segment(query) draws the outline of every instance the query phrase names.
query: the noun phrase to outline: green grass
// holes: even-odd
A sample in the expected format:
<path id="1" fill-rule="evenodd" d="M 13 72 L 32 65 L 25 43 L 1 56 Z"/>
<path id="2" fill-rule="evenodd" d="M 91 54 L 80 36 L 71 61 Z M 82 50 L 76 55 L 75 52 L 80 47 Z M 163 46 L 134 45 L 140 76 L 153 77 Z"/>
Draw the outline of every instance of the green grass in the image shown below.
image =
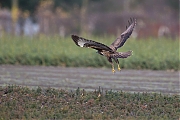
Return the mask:
<path id="1" fill-rule="evenodd" d="M 62 38 L 57 36 L 53 36 L 49 37 L 45 36 L 41 36 L 32 38 L 28 37 L 20 37 L 4 36 L 0 38 L 0 64 L 10 64 L 31 65 L 64 66 L 70 67 L 68 66 L 75 67 L 111 67 L 110 63 L 108 62 L 106 58 L 97 54 L 95 50 L 84 48 L 77 47 L 71 39 L 70 36 L 66 38 Z M 179 63 L 180 65 L 179 56 L 179 40 L 165 39 L 156 39 L 150 38 L 145 40 L 141 39 L 142 40 L 137 40 L 130 38 L 122 48 L 118 49 L 119 52 L 124 51 L 133 50 L 133 56 L 126 59 L 119 59 L 121 68 L 132 69 L 142 69 L 163 70 L 172 69 L 176 70 L 180 70 Z M 109 37 L 105 36 L 103 37 L 87 37 L 99 42 L 103 42 L 105 44 L 110 45 L 116 38 L 112 36 Z"/>
<path id="2" fill-rule="evenodd" d="M 177 119 L 180 115 L 180 105 L 179 107 L 180 100 L 178 95 L 165 95 L 154 93 L 131 93 L 120 91 L 103 91 L 103 94 L 101 89 L 90 92 L 86 92 L 85 90 L 80 90 L 79 88 L 75 91 L 66 91 L 61 89 L 45 88 L 30 89 L 26 87 L 14 86 L 7 86 L 5 87 L 0 87 L 0 119 L 144 119 Z M 99 97 L 99 93 L 101 94 Z"/>

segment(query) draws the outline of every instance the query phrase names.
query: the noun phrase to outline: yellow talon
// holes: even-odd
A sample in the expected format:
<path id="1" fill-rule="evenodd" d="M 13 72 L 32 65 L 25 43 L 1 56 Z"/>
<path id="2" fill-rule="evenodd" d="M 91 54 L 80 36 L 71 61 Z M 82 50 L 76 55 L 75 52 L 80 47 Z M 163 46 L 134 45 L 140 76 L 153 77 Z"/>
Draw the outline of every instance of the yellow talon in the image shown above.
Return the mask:
<path id="1" fill-rule="evenodd" d="M 118 69 L 120 72 L 121 69 L 119 63 L 118 65 Z"/>
<path id="2" fill-rule="evenodd" d="M 113 74 L 115 71 L 114 67 L 112 70 Z"/>
<path id="3" fill-rule="evenodd" d="M 113 63 L 112 64 L 112 71 L 114 74 L 115 71 Z"/>

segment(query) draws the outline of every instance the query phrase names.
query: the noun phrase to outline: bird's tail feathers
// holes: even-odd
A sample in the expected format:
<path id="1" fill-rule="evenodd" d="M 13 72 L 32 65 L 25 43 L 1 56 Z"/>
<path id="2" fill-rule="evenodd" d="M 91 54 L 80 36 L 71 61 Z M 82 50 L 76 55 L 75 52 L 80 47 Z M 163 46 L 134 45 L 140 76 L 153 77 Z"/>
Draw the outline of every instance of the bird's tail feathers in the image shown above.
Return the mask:
<path id="1" fill-rule="evenodd" d="M 131 56 L 133 51 L 129 50 L 131 51 L 123 52 L 118 52 L 114 54 L 111 55 L 112 58 L 126 58 L 130 56 Z"/>

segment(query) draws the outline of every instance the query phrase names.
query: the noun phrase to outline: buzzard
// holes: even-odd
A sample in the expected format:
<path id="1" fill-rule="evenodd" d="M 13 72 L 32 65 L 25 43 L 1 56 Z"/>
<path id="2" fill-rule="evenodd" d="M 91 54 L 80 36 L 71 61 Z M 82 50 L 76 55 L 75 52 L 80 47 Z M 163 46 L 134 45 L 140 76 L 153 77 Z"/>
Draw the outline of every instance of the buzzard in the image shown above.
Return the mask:
<path id="1" fill-rule="evenodd" d="M 112 43 L 109 47 L 101 43 L 93 41 L 94 40 L 89 40 L 78 36 L 76 35 L 71 35 L 71 36 L 73 40 L 77 46 L 91 48 L 96 49 L 99 54 L 104 56 L 108 58 L 106 59 L 111 63 L 112 67 L 112 71 L 113 73 L 115 72 L 114 65 L 112 59 L 114 59 L 114 61 L 118 64 L 118 68 L 119 72 L 121 70 L 120 67 L 119 63 L 118 58 L 126 58 L 132 55 L 132 51 L 131 50 L 126 52 L 117 52 L 117 49 L 123 46 L 127 39 L 129 38 L 133 31 L 135 26 L 136 26 L 136 19 L 132 18 L 130 18 L 129 22 L 128 20 L 129 25 L 127 27 L 126 25 L 126 30 Z"/>

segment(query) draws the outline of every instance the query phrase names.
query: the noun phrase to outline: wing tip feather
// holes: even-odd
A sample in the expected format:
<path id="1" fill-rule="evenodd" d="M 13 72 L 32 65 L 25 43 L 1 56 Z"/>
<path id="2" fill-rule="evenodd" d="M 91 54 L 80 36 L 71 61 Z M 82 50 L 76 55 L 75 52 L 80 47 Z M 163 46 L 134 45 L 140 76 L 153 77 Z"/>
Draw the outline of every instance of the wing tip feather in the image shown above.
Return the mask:
<path id="1" fill-rule="evenodd" d="M 131 53 L 130 54 L 130 56 L 133 55 L 133 51 L 131 50 L 127 52 Z"/>
<path id="2" fill-rule="evenodd" d="M 79 36 L 76 36 L 78 35 L 73 34 L 71 36 L 72 40 L 73 39 Z"/>
<path id="3" fill-rule="evenodd" d="M 77 46 L 79 46 L 78 42 L 79 38 L 77 35 L 72 34 L 71 37 L 73 41 L 74 41 Z"/>

